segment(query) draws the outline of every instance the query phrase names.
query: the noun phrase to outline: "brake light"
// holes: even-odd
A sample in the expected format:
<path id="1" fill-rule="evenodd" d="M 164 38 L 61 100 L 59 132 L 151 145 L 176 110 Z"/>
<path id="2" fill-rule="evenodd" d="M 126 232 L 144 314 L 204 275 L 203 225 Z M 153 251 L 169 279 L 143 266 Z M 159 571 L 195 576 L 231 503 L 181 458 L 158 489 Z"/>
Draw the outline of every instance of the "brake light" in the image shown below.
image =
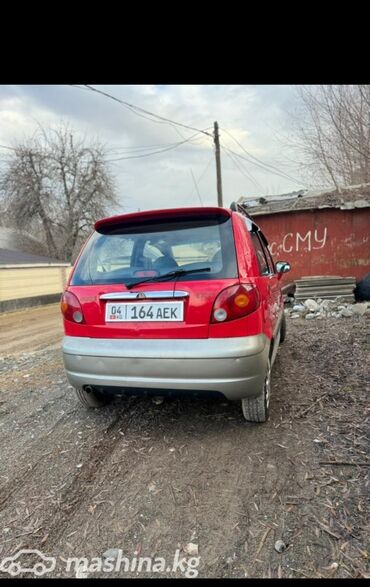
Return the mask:
<path id="1" fill-rule="evenodd" d="M 214 303 L 211 318 L 211 323 L 218 323 L 232 320 L 243 317 L 255 311 L 258 307 L 260 302 L 257 288 L 251 284 L 244 284 L 242 285 L 230 286 L 222 291 L 217 297 Z"/>
<path id="2" fill-rule="evenodd" d="M 61 310 L 63 315 L 65 319 L 76 323 L 80 323 L 84 322 L 84 318 L 81 305 L 77 297 L 72 293 L 67 291 L 62 295 L 61 302 Z"/>

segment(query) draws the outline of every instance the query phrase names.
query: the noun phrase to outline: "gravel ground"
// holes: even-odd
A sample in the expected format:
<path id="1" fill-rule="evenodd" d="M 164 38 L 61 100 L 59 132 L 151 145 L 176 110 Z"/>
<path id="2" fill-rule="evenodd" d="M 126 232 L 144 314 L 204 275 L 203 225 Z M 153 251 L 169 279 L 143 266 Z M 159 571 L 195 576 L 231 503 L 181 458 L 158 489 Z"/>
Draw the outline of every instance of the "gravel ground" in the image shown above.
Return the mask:
<path id="1" fill-rule="evenodd" d="M 103 410 L 89 411 L 78 404 L 64 374 L 60 350 L 61 332 L 57 306 L 0 317 L 1 337 L 12 342 L 7 352 L 3 343 L 0 365 L 0 561 L 22 549 L 38 549 L 47 556 L 56 556 L 56 567 L 48 576 L 76 576 L 76 569 L 66 570 L 66 557 L 100 557 L 109 549 L 121 549 L 126 557 L 162 557 L 171 564 L 177 548 L 185 558 L 189 543 L 198 545 L 200 561 L 196 572 L 202 577 L 369 577 L 369 466 L 369 390 L 369 317 L 358 317 L 305 321 L 288 319 L 288 335 L 279 352 L 273 371 L 271 419 L 263 426 L 244 423 L 239 405 L 224 401 L 166 400 L 159 405 L 146 398 L 117 399 Z M 102 573 L 98 567 L 79 576 L 138 576 L 137 571 Z M 171 571 L 167 568 L 161 573 L 143 571 L 140 576 L 184 576 L 184 570 Z M 28 344 L 21 335 L 26 324 Z M 274 550 L 280 539 L 282 552 Z"/>

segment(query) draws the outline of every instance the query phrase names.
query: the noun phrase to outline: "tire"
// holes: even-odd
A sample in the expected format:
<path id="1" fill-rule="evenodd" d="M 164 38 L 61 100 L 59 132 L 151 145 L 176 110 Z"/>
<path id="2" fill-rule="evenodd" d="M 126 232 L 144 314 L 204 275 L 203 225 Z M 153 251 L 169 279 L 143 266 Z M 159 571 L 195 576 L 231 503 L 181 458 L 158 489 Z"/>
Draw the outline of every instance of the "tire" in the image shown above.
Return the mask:
<path id="1" fill-rule="evenodd" d="M 280 340 L 279 344 L 282 344 L 284 341 L 286 337 L 286 332 L 287 328 L 286 323 L 286 317 L 284 313 L 282 320 L 282 322 L 280 330 Z"/>
<path id="2" fill-rule="evenodd" d="M 243 415 L 246 421 L 258 423 L 262 423 L 267 421 L 269 416 L 270 393 L 271 371 L 270 357 L 267 363 L 267 367 L 265 379 L 262 393 L 255 398 L 250 399 L 248 398 L 241 399 Z"/>
<path id="3" fill-rule="evenodd" d="M 110 396 L 102 394 L 93 389 L 88 391 L 85 389 L 79 388 L 75 388 L 75 392 L 77 397 L 80 402 L 84 407 L 93 408 L 98 408 L 102 407 L 110 402 L 112 398 Z"/>

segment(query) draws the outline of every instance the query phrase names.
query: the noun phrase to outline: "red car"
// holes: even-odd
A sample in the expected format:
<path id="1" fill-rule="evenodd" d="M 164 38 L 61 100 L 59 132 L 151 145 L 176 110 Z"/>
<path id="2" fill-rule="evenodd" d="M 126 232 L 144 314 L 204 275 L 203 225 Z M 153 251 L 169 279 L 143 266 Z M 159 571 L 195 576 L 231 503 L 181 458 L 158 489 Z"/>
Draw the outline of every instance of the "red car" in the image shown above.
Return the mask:
<path id="1" fill-rule="evenodd" d="M 99 220 L 76 262 L 61 301 L 64 324 L 63 356 L 67 376 L 82 403 L 91 407 L 100 407 L 116 394 L 129 394 L 218 396 L 241 401 L 244 416 L 248 421 L 265 422 L 269 413 L 271 369 L 279 346 L 285 335 L 285 321 L 280 281 L 282 274 L 290 269 L 289 263 L 274 263 L 269 252 L 266 239 L 253 220 L 240 212 L 236 203 L 229 208 L 210 207 L 157 210 L 121 215 Z"/>

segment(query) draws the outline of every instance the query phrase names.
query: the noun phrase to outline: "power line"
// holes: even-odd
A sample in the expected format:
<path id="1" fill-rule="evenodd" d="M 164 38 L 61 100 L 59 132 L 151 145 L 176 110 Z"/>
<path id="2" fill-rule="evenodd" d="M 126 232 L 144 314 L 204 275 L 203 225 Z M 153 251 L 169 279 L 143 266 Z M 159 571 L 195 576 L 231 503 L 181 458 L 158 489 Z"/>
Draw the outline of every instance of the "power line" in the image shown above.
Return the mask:
<path id="1" fill-rule="evenodd" d="M 262 189 L 262 187 L 259 183 L 253 176 L 253 175 L 244 168 L 241 167 L 241 164 L 239 164 L 238 160 L 235 159 L 231 152 L 229 154 L 229 152 L 225 150 L 226 155 L 228 156 L 233 163 L 235 167 L 239 170 L 241 174 L 254 184 L 254 186 L 260 189 Z"/>
<path id="2" fill-rule="evenodd" d="M 292 177 L 286 175 L 286 174 L 275 171 L 273 171 L 262 164 L 257 163 L 251 160 L 228 148 L 223 145 L 222 144 L 223 149 L 228 152 L 231 153 L 237 157 L 252 164 L 266 172 L 276 175 L 284 179 L 288 179 L 293 182 L 302 186 L 302 181 L 297 180 L 292 178 Z"/>
<path id="3" fill-rule="evenodd" d="M 275 167 L 258 159 L 252 155 L 248 153 L 249 159 L 248 159 L 239 153 L 230 149 L 228 149 L 230 153 L 241 159 L 242 159 L 264 171 L 283 178 L 293 182 L 302 186 L 302 180 L 299 180 L 283 171 L 278 169 Z M 228 148 L 223 145 L 224 149 Z"/>
<path id="4" fill-rule="evenodd" d="M 153 150 L 157 149 L 160 147 L 166 148 L 167 147 L 175 146 L 179 144 L 179 142 L 175 142 L 173 143 L 162 143 L 150 145 L 143 146 L 127 147 L 117 147 L 109 149 L 107 150 L 110 152 L 117 152 L 121 151 L 132 152 L 140 151 Z"/>
<path id="5" fill-rule="evenodd" d="M 199 177 L 197 181 L 198 186 L 199 185 L 205 175 L 213 160 L 213 155 L 212 155 L 205 168 Z M 192 198 L 195 190 L 195 186 L 190 196 L 190 200 Z M 203 202 L 202 205 L 204 205 Z"/>
<path id="6" fill-rule="evenodd" d="M 168 147 L 159 150 L 141 154 L 139 155 L 130 155 L 109 159 L 105 159 L 106 162 L 115 162 L 123 160 L 138 158 L 146 157 L 168 151 L 176 148 L 186 143 L 191 141 L 195 136 L 199 135 L 201 131 L 199 131 L 187 139 L 180 141 L 176 143 L 170 143 Z M 0 144 L 0 148 L 3 148 L 15 151 L 17 150 L 16 148 Z M 150 147 L 138 147 L 133 150 L 134 153 L 137 149 L 143 150 L 147 149 L 154 148 L 154 146 Z"/>
<path id="7" fill-rule="evenodd" d="M 275 171 L 282 174 L 286 175 L 286 177 L 296 181 L 296 179 L 291 177 L 283 171 L 275 167 L 274 166 L 264 162 L 253 155 L 247 151 L 243 145 L 226 129 L 221 129 L 228 134 L 236 143 L 250 158 L 254 160 L 258 163 Z"/>
<path id="8" fill-rule="evenodd" d="M 204 170 L 198 179 L 198 185 L 200 182 L 203 178 L 209 167 L 213 160 L 213 155 L 212 155 L 206 166 Z"/>
<path id="9" fill-rule="evenodd" d="M 71 86 L 84 90 L 89 91 L 93 91 L 102 94 L 102 95 L 111 99 L 127 107 L 131 112 L 139 117 L 150 121 L 159 124 L 170 124 L 176 129 L 173 123 L 170 123 L 159 120 L 154 120 L 150 117 L 139 113 L 140 108 L 130 104 L 112 95 L 92 87 L 93 86 L 86 85 L 83 87 L 76 85 Z"/>
<path id="10" fill-rule="evenodd" d="M 239 153 L 230 149 L 223 145 L 224 150 L 228 151 L 237 157 L 265 171 L 291 181 L 300 185 L 302 185 L 302 182 L 290 176 L 284 172 L 275 171 L 268 166 L 263 163 L 256 162 L 251 159 L 248 159 Z"/>
<path id="11" fill-rule="evenodd" d="M 113 162 L 130 159 L 137 158 L 147 157 L 150 156 L 174 149 L 190 141 L 195 136 L 199 134 L 199 132 L 197 132 L 189 138 L 174 144 L 173 145 L 166 148 L 160 150 L 154 151 L 151 152 L 138 155 L 132 155 L 120 157 L 112 159 L 106 159 L 106 162 Z"/>
<path id="12" fill-rule="evenodd" d="M 178 142 L 174 143 L 164 143 L 156 145 L 147 146 L 129 147 L 121 147 L 116 150 L 126 149 L 128 153 L 138 151 L 151 150 L 161 146 L 166 147 L 166 148 L 146 154 L 142 155 L 143 157 L 158 153 L 175 148 L 187 142 L 191 142 L 192 139 L 200 133 L 198 132 L 183 141 Z M 0 144 L 0 148 L 16 151 L 18 148 Z M 105 160 L 108 162 L 132 158 L 137 158 L 135 157 L 128 157 L 130 156 L 113 159 Z M 115 149 L 109 149 L 106 151 L 112 153 Z"/>
<path id="13" fill-rule="evenodd" d="M 246 179 L 247 179 L 257 188 L 262 189 L 262 186 L 246 168 L 242 166 L 232 153 L 226 152 L 226 155 L 230 158 L 234 165 Z"/>
<path id="14" fill-rule="evenodd" d="M 222 130 L 227 133 L 246 154 L 250 158 L 249 160 L 237 153 L 231 149 L 228 150 L 238 157 L 247 161 L 261 168 L 265 171 L 270 171 L 270 173 L 274 173 L 279 176 L 292 181 L 295 183 L 302 185 L 302 181 L 300 181 L 281 170 L 269 164 L 264 162 L 253 155 L 247 151 L 244 147 L 227 129 L 222 128 Z M 223 149 L 226 149 L 225 145 Z"/>
<path id="15" fill-rule="evenodd" d="M 202 138 L 200 137 L 194 140 L 192 139 L 197 136 L 200 132 L 193 135 L 187 139 L 179 132 L 177 128 L 174 129 L 179 133 L 179 136 L 184 140 L 180 142 L 168 143 L 162 143 L 150 145 L 142 146 L 144 145 L 138 146 L 128 147 L 114 147 L 107 150 L 112 153 L 116 151 L 134 152 L 144 150 L 142 151 L 156 149 L 159 147 L 167 148 L 166 147 L 176 146 L 180 144 L 185 140 L 191 143 L 191 144 L 198 145 L 198 141 Z M 207 128 L 203 130 L 208 130 Z"/>
<path id="16" fill-rule="evenodd" d="M 128 108 L 137 115 L 146 118 L 148 117 L 142 115 L 144 114 L 148 115 L 153 118 L 148 118 L 153 122 L 169 124 L 174 126 L 178 126 L 195 131 L 200 132 L 208 136 L 213 136 L 204 130 L 201 130 L 192 126 L 177 122 L 165 117 L 156 114 L 122 100 L 108 93 L 93 87 L 89 85 L 85 84 L 85 87 L 110 99 L 115 101 Z M 159 120 L 153 120 L 154 117 Z"/>
<path id="17" fill-rule="evenodd" d="M 204 206 L 199 190 L 198 186 L 193 173 L 192 169 L 190 169 L 190 170 L 195 187 L 200 201 L 201 205 Z"/>

